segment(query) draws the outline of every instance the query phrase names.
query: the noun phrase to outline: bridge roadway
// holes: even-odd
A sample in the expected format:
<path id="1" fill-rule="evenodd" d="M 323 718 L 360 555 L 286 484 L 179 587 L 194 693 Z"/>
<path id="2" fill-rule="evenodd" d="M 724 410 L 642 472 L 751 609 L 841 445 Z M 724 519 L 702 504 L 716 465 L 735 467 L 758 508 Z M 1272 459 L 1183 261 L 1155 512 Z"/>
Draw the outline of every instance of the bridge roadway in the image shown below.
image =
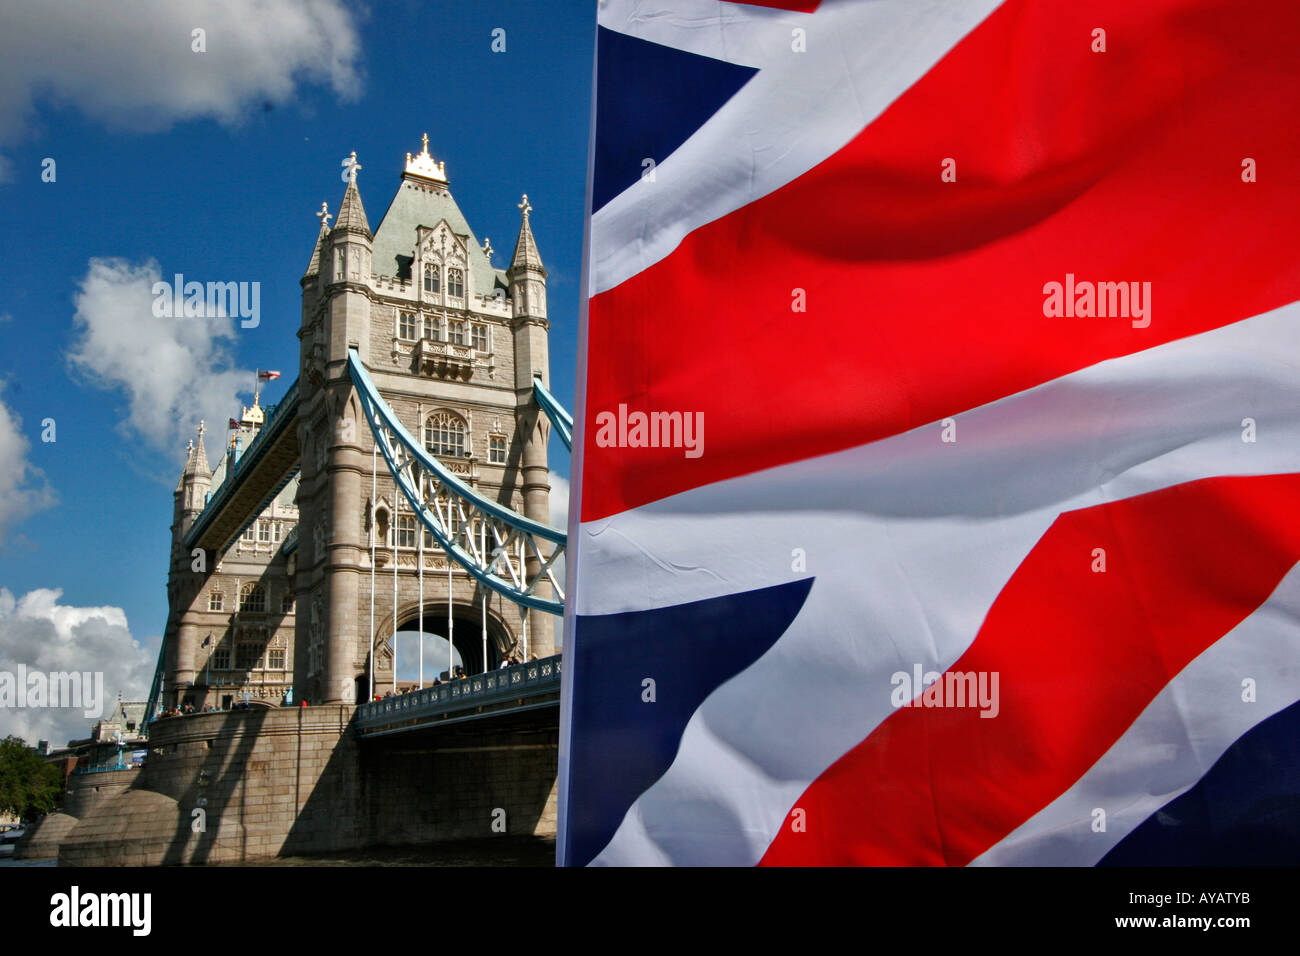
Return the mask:
<path id="1" fill-rule="evenodd" d="M 300 469 L 300 453 L 297 430 L 298 382 L 295 380 L 252 441 L 240 456 L 185 537 L 184 546 L 187 550 L 202 548 L 209 551 L 224 552 L 287 484 Z"/>
<path id="2" fill-rule="evenodd" d="M 561 674 L 561 654 L 549 657 L 387 697 L 360 705 L 355 713 L 355 726 L 359 737 L 366 739 L 542 709 L 558 709 Z"/>

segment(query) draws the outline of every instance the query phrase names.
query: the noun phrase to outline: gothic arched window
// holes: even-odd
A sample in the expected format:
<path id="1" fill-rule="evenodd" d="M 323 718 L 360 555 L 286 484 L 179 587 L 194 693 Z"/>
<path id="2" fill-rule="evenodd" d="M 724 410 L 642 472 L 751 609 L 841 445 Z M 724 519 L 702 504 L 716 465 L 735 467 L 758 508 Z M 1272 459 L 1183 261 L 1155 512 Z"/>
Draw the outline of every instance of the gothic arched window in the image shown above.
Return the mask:
<path id="1" fill-rule="evenodd" d="M 438 342 L 441 338 L 441 321 L 439 317 L 431 315 L 424 315 L 424 337 L 429 340 Z"/>
<path id="2" fill-rule="evenodd" d="M 243 612 L 266 612 L 266 591 L 261 585 L 253 583 L 247 583 L 240 589 L 239 610 Z"/>
<path id="3" fill-rule="evenodd" d="M 438 411 L 431 414 L 425 421 L 425 446 L 428 451 L 437 455 L 462 457 L 465 452 L 466 425 L 462 419 L 452 413 L 444 411 Z"/>
<path id="4" fill-rule="evenodd" d="M 438 293 L 440 290 L 440 282 L 439 269 L 436 265 L 430 264 L 424 265 L 424 291 L 430 293 Z"/>
<path id="5" fill-rule="evenodd" d="M 453 268 L 448 270 L 447 277 L 448 295 L 455 297 L 460 297 L 464 295 L 464 291 L 463 274 L 462 270 Z"/>

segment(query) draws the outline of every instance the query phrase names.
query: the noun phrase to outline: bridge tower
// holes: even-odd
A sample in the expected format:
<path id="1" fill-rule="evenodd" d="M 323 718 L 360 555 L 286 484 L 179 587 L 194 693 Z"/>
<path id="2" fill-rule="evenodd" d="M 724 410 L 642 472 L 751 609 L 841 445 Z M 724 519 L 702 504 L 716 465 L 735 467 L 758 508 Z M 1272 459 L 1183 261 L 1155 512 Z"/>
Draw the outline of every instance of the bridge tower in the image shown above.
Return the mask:
<path id="1" fill-rule="evenodd" d="M 298 603 L 295 668 L 297 696 L 312 702 L 355 702 L 395 684 L 393 632 L 419 629 L 451 638 L 468 672 L 494 667 L 507 654 L 545 656 L 553 653 L 552 620 L 543 611 L 526 612 L 472 580 L 421 526 L 375 448 L 347 368 L 349 349 L 355 349 L 386 403 L 443 466 L 480 494 L 539 521 L 549 523 L 548 421 L 538 418 L 531 392 L 534 376 L 549 384 L 544 269 L 533 237 L 526 197 L 513 261 L 506 271 L 492 265 L 490 241 L 480 244 L 451 195 L 444 165 L 429 155 L 427 135 L 419 155 L 408 154 L 396 193 L 376 230 L 371 230 L 358 189 L 356 154 L 344 161 L 348 182 L 333 226 L 326 210 L 302 285 L 298 434 L 302 465 L 298 493 L 300 519 L 294 588 Z M 447 666 L 425 668 L 426 684 Z M 454 534 L 478 533 L 453 521 Z"/>
<path id="2" fill-rule="evenodd" d="M 174 492 L 171 556 L 168 579 L 169 613 L 164 638 L 167 651 L 166 672 L 172 693 L 165 702 L 171 706 L 178 706 L 183 702 L 179 689 L 193 685 L 196 675 L 196 633 L 201 624 L 201 608 L 197 599 L 201 582 L 206 578 L 192 573 L 192 560 L 183 547 L 182 539 L 206 505 L 206 497 L 212 482 L 212 474 L 206 454 L 204 439 L 205 423 L 200 423 L 197 440 L 189 443 L 182 475 Z"/>
<path id="3" fill-rule="evenodd" d="M 200 422 L 197 439 L 191 442 L 181 477 L 174 493 L 171 558 L 168 582 L 169 614 L 164 637 L 166 653 L 159 699 L 165 708 L 222 709 L 244 701 L 276 706 L 286 700 L 293 683 L 294 600 L 290 581 L 293 560 L 282 545 L 291 540 L 297 523 L 296 482 L 290 480 L 245 526 L 223 551 L 199 547 L 185 541 L 207 507 L 213 491 L 222 487 L 243 449 L 254 441 L 266 415 L 255 399 L 253 407 L 245 407 L 230 433 L 224 454 L 210 467 L 204 440 L 205 424 Z"/>

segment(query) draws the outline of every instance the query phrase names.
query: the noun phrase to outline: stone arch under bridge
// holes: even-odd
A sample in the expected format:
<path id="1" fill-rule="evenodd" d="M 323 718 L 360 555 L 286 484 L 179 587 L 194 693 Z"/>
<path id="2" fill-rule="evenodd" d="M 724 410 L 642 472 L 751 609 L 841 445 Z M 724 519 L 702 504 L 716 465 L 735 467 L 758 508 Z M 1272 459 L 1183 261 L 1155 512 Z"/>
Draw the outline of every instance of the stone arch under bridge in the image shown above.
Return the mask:
<path id="1" fill-rule="evenodd" d="M 452 606 L 452 643 L 467 672 L 473 674 L 497 668 L 505 657 L 512 653 L 522 658 L 522 642 L 518 639 L 519 621 L 504 620 L 499 610 L 489 605 L 486 611 L 486 662 L 484 658 L 483 633 L 485 615 L 481 604 L 453 601 Z M 425 600 L 422 626 L 418 602 L 399 605 L 396 632 L 423 630 L 425 634 L 446 638 L 448 604 L 444 597 Z M 391 616 L 376 622 L 373 637 L 376 665 L 376 694 L 391 687 L 395 662 L 392 639 L 394 631 Z M 365 701 L 369 683 L 369 658 L 366 670 L 359 679 L 362 688 L 356 699 Z M 425 676 L 426 684 L 447 669 L 444 663 L 431 669 L 426 665 Z M 514 606 L 506 604 L 507 615 Z"/>

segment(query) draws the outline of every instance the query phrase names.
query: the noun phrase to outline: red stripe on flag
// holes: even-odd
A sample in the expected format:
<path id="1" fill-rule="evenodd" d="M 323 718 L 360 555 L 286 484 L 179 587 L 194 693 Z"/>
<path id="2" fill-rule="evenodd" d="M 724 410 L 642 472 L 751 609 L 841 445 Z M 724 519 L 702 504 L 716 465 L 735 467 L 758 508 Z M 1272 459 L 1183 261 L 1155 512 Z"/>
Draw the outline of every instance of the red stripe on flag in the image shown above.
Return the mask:
<path id="1" fill-rule="evenodd" d="M 961 412 L 1102 361 L 1227 324 L 1300 299 L 1300 125 L 1294 121 L 1300 78 L 1293 37 L 1300 35 L 1300 3 L 1262 3 L 1243 16 L 1240 4 L 1110 0 L 1081 6 L 1013 0 L 995 12 L 850 144 L 799 180 L 689 235 L 671 256 L 590 301 L 581 520 L 590 521 L 703 484 L 868 442 Z M 1089 282 L 1152 282 L 1152 322 L 1143 330 L 1124 318 L 1045 318 L 1043 286 L 1069 273 Z M 622 403 L 631 410 L 703 412 L 704 455 L 688 459 L 681 448 L 599 447 L 595 416 Z M 1108 52 L 1092 53 L 1092 29 L 1106 27 Z M 1258 161 L 1258 183 L 1241 181 L 1246 156 Z M 955 158 L 957 182 L 941 182 L 941 161 Z M 807 312 L 792 312 L 794 289 L 805 291 Z"/>
<path id="2" fill-rule="evenodd" d="M 993 605 L 975 641 L 950 671 L 999 673 L 999 713 L 986 719 L 974 708 L 904 708 L 896 710 L 864 740 L 810 785 L 794 805 L 804 811 L 805 833 L 785 825 L 763 858 L 763 864 L 967 864 L 1069 788 L 1113 745 L 1160 690 L 1193 659 L 1258 608 L 1300 557 L 1300 474 L 1208 479 L 1061 515 L 1016 571 Z M 1106 549 L 1106 572 L 1093 573 L 1094 548 Z M 1237 678 L 1229 674 L 1222 693 L 1239 694 Z M 863 690 L 888 696 L 891 686 Z"/>
<path id="3" fill-rule="evenodd" d="M 810 13 L 815 11 L 822 0 L 728 0 L 731 2 L 749 5 L 788 10 L 795 12 L 803 12 Z"/>

